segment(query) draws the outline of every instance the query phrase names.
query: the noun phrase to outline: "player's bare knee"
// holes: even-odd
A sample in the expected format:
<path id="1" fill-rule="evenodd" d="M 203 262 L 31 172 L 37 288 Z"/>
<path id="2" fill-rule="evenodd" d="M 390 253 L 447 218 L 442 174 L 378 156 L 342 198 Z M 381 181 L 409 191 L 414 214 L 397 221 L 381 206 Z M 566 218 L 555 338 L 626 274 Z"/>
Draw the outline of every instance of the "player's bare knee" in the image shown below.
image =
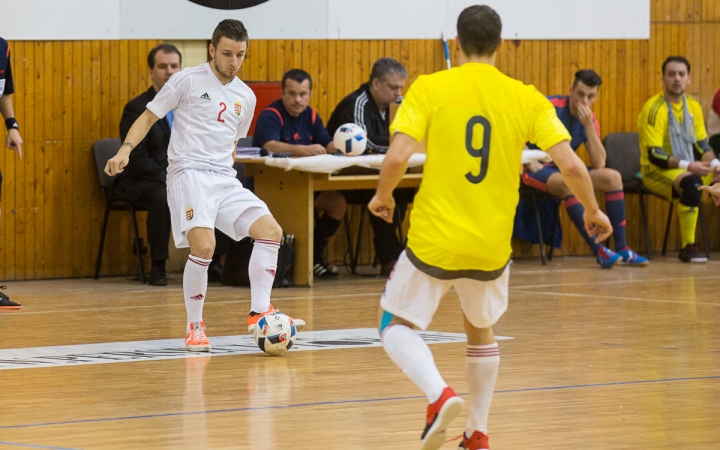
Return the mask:
<path id="1" fill-rule="evenodd" d="M 187 238 L 189 245 L 191 254 L 200 258 L 207 259 L 212 258 L 215 247 L 215 241 L 214 230 L 209 228 L 193 228 L 188 233 Z"/>
<path id="2" fill-rule="evenodd" d="M 255 239 L 265 239 L 277 241 L 279 242 L 282 238 L 283 230 L 272 215 L 266 215 L 261 217 L 252 224 L 249 230 L 249 236 Z"/>
<path id="3" fill-rule="evenodd" d="M 213 242 L 205 240 L 191 245 L 191 254 L 200 258 L 207 259 L 211 259 L 214 253 L 215 246 Z"/>

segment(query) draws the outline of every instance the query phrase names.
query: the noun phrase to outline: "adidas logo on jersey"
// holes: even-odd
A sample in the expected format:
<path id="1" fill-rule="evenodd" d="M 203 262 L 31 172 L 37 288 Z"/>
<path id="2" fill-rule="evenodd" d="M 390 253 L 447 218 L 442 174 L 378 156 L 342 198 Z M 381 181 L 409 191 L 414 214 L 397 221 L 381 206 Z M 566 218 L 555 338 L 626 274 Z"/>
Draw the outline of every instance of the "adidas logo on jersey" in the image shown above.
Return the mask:
<path id="1" fill-rule="evenodd" d="M 211 99 L 207 93 L 205 93 L 199 98 L 207 100 L 211 100 Z"/>

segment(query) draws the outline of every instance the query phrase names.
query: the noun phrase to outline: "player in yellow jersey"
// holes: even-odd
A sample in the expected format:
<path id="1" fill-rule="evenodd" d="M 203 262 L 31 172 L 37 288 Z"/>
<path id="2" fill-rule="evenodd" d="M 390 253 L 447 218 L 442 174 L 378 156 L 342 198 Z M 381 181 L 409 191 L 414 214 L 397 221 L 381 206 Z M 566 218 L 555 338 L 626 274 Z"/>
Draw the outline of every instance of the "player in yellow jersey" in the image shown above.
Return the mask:
<path id="1" fill-rule="evenodd" d="M 703 177 L 710 181 L 720 173 L 720 163 L 709 145 L 700 104 L 690 96 L 685 95 L 685 91 L 690 82 L 690 65 L 686 58 L 679 56 L 671 56 L 666 59 L 662 67 L 663 92 L 658 93 L 646 102 L 637 119 L 641 151 L 642 176 L 644 185 L 654 192 L 670 201 L 679 200 L 678 210 L 682 247 L 679 253 L 680 260 L 684 262 L 707 262 L 705 255 L 697 251 L 695 244 L 695 232 L 701 195 L 698 187 L 703 185 Z"/>
<path id="2" fill-rule="evenodd" d="M 499 351 L 491 328 L 507 308 L 511 232 L 517 203 L 522 149 L 526 142 L 533 142 L 550 153 L 561 172 L 568 187 L 585 208 L 584 220 L 589 233 L 602 241 L 613 231 L 609 220 L 598 207 L 586 166 L 570 148 L 568 131 L 559 120 L 551 103 L 534 88 L 504 75 L 495 68 L 495 56 L 501 42 L 501 19 L 489 6 L 472 6 L 462 11 L 458 19 L 456 43 L 460 50 L 460 67 L 420 77 L 412 84 L 391 126 L 394 138 L 383 164 L 376 194 L 368 206 L 373 214 L 391 221 L 394 207 L 392 192 L 405 172 L 408 160 L 419 142 L 425 139 L 427 154 L 422 183 L 415 199 L 407 245 L 387 283 L 381 302 L 380 330 L 384 347 L 389 356 L 426 395 L 429 402 L 426 427 L 421 436 L 422 449 L 437 449 L 443 444 L 446 426 L 463 410 L 463 400 L 446 384 L 436 368 L 430 349 L 411 328 L 428 328 L 441 297 L 453 286 L 460 299 L 468 341 L 466 364 L 469 394 L 470 416 L 460 449 L 488 449 L 487 418 L 499 364 Z"/>

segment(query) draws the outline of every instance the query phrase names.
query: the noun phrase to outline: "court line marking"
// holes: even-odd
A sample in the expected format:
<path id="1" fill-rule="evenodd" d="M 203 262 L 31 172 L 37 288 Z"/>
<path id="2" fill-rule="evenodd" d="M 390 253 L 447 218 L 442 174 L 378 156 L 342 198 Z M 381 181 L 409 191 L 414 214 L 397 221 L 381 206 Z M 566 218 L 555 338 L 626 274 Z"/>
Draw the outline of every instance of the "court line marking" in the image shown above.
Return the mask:
<path id="1" fill-rule="evenodd" d="M 188 352 L 182 339 L 170 339 L 82 344 L 59 346 L 33 347 L 0 350 L 0 370 L 29 369 L 116 363 L 122 363 L 218 356 L 239 356 L 253 354 L 262 354 L 252 335 L 211 336 L 212 351 L 207 353 Z M 381 347 L 381 339 L 376 328 L 357 328 L 353 329 L 308 331 L 299 333 L 291 352 Z M 459 343 L 467 341 L 465 333 L 457 333 L 426 331 L 417 331 L 418 335 L 428 344 Z M 507 336 L 495 336 L 498 341 L 514 339 Z"/>
<path id="2" fill-rule="evenodd" d="M 720 279 L 720 276 L 709 276 L 687 275 L 689 276 L 664 278 L 658 279 L 657 278 L 617 280 L 612 280 L 612 285 L 632 283 L 650 283 L 674 281 L 686 280 L 690 279 L 697 280 L 709 280 Z M 607 280 L 591 282 L 577 282 L 540 284 L 532 285 L 510 286 L 510 289 L 523 289 L 562 286 L 560 287 L 575 286 L 604 285 L 611 282 Z M 552 274 L 552 272 L 539 272 L 541 274 Z M 536 274 L 537 272 L 530 272 L 527 274 Z"/>
<path id="3" fill-rule="evenodd" d="M 207 414 L 217 414 L 239 412 L 314 407 L 338 405 L 373 403 L 393 401 L 402 401 L 420 399 L 427 399 L 423 396 L 390 397 L 384 398 L 348 400 L 282 405 L 273 405 L 254 407 L 233 408 L 214 410 L 168 413 L 93 419 L 87 419 L 68 421 L 0 426 L 0 430 L 5 429 L 17 429 L 52 426 L 107 422 L 127 420 L 148 419 Z M 710 376 L 674 378 L 646 380 L 623 381 L 600 383 L 589 383 L 573 385 L 551 386 L 528 388 L 497 390 L 493 394 L 507 394 L 544 391 L 553 391 L 602 387 L 638 385 L 647 384 L 710 380 L 720 380 L 720 376 Z M 467 396 L 467 393 L 460 393 L 459 396 Z"/>
<path id="4" fill-rule="evenodd" d="M 510 289 L 511 292 L 516 292 L 528 294 L 545 295 L 560 297 L 590 298 L 599 299 L 619 300 L 630 301 L 645 302 L 666 303 L 673 304 L 694 305 L 720 307 L 720 303 L 695 302 L 689 301 L 671 300 L 648 298 L 643 298 L 619 296 L 614 296 L 590 294 L 566 293 L 558 292 L 536 291 L 515 290 Z"/>
<path id="5" fill-rule="evenodd" d="M 18 447 L 34 448 L 39 449 L 63 450 L 80 450 L 78 449 L 64 447 L 46 446 L 32 444 L 28 444 L 11 442 L 0 441 L 0 445 L 6 445 Z"/>
<path id="6" fill-rule="evenodd" d="M 108 311 L 119 310 L 144 309 L 157 308 L 171 308 L 180 307 L 185 308 L 185 303 L 178 301 L 171 303 L 160 303 L 152 305 L 124 306 L 117 307 L 97 308 L 76 309 L 72 310 L 67 309 L 61 310 L 39 311 L 18 311 L 14 314 L 20 315 L 37 314 L 57 314 L 83 312 Z M 290 297 L 273 297 L 273 301 L 283 301 L 290 300 L 292 301 L 330 298 L 349 297 L 354 297 L 377 296 L 378 300 L 382 294 L 380 290 L 378 293 L 350 294 L 342 294 L 315 296 L 310 295 Z M 250 303 L 252 301 L 249 299 L 217 301 L 206 301 L 205 305 Z M 153 293 L 151 291 L 136 291 L 141 292 Z M 5 315 L 7 318 L 11 315 Z"/>

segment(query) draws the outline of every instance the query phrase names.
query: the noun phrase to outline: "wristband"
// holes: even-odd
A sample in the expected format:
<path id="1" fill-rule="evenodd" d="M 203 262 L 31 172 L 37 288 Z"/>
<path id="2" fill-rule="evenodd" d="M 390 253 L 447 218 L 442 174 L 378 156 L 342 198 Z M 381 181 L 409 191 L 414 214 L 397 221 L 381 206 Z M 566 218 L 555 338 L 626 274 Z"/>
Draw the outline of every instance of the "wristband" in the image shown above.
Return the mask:
<path id="1" fill-rule="evenodd" d="M 710 167 L 714 169 L 715 168 L 718 166 L 720 166 L 720 160 L 716 158 L 710 162 Z"/>
<path id="2" fill-rule="evenodd" d="M 678 165 L 679 168 L 686 170 L 689 166 L 690 162 L 685 160 L 679 160 Z"/>
<path id="3" fill-rule="evenodd" d="M 17 120 L 14 118 L 8 118 L 5 120 L 5 124 L 8 131 L 12 129 L 14 129 L 19 130 L 19 126 Z"/>

